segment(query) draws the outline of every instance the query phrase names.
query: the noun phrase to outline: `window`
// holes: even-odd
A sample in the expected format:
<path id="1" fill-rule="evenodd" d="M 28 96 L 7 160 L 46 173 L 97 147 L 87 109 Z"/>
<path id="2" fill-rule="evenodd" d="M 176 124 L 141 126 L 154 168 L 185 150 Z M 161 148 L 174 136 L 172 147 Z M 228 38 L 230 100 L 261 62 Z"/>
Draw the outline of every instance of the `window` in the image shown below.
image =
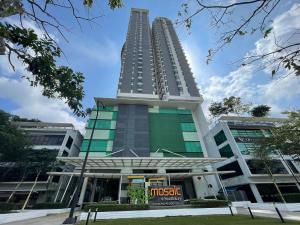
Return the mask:
<path id="1" fill-rule="evenodd" d="M 237 142 L 238 147 L 240 151 L 243 155 L 248 155 L 254 151 L 255 149 L 259 148 L 259 145 L 258 145 L 254 143 L 253 143 Z"/>
<path id="2" fill-rule="evenodd" d="M 227 139 L 223 130 L 221 130 L 221 131 L 217 133 L 214 137 L 214 139 L 217 145 L 218 146 L 226 141 Z"/>
<path id="3" fill-rule="evenodd" d="M 185 142 L 186 153 L 187 152 L 202 152 L 202 150 L 200 142 Z"/>
<path id="4" fill-rule="evenodd" d="M 221 157 L 225 157 L 229 158 L 233 156 L 233 153 L 231 148 L 229 144 L 227 144 L 227 145 L 219 149 L 219 150 Z"/>
<path id="5" fill-rule="evenodd" d="M 182 131 L 193 131 L 191 132 L 196 131 L 196 128 L 194 123 L 181 123 L 181 127 Z"/>
<path id="6" fill-rule="evenodd" d="M 34 145 L 61 145 L 63 141 L 65 136 L 63 135 L 47 135 L 33 134 L 29 134 L 27 137 L 33 146 Z"/>
<path id="7" fill-rule="evenodd" d="M 218 170 L 216 171 L 235 171 L 235 173 L 227 174 L 220 175 L 222 179 L 226 179 L 238 176 L 243 175 L 243 173 L 240 167 L 238 162 L 236 161 L 233 162 L 228 164 L 220 167 L 216 169 Z"/>
<path id="8" fill-rule="evenodd" d="M 91 142 L 90 151 L 95 152 L 105 152 L 108 146 L 108 141 L 106 140 L 91 140 Z M 82 153 L 83 152 L 87 151 L 88 144 L 90 140 L 83 140 L 81 148 Z"/>
<path id="9" fill-rule="evenodd" d="M 246 162 L 252 174 L 269 174 L 267 169 L 263 161 L 255 160 L 257 161 L 251 160 L 246 160 Z M 284 166 L 280 160 L 273 160 L 271 161 L 273 162 L 269 163 L 271 171 L 274 174 L 286 174 L 288 173 Z"/>
<path id="10" fill-rule="evenodd" d="M 73 142 L 73 138 L 69 136 L 66 144 L 66 146 L 69 150 L 71 147 Z"/>
<path id="11" fill-rule="evenodd" d="M 62 154 L 63 157 L 66 157 L 70 154 L 68 152 L 64 150 Z"/>
<path id="12" fill-rule="evenodd" d="M 292 171 L 294 173 L 300 174 L 299 173 L 299 172 L 292 161 L 293 160 L 285 160 L 287 163 L 289 167 Z"/>
<path id="13" fill-rule="evenodd" d="M 258 130 L 253 129 L 253 130 L 235 129 L 230 129 L 233 136 L 236 137 L 240 136 L 245 137 L 264 137 L 263 133 L 262 131 L 257 129 Z"/>

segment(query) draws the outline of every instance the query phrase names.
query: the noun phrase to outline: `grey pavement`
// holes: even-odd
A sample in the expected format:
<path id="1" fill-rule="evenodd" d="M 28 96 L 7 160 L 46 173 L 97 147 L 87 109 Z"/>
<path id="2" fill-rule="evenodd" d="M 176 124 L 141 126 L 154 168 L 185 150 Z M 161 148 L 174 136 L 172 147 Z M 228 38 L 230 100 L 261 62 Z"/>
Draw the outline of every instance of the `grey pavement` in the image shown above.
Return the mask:
<path id="1" fill-rule="evenodd" d="M 68 215 L 68 213 L 62 213 L 60 214 L 54 214 L 42 217 L 31 219 L 21 221 L 17 221 L 3 224 L 1 225 L 61 225 Z"/>
<path id="2" fill-rule="evenodd" d="M 274 218 L 278 218 L 279 220 L 279 217 L 276 211 L 275 210 L 265 209 L 251 209 L 252 212 L 254 216 L 263 217 Z M 300 212 L 294 212 L 284 211 L 280 211 L 280 212 L 282 216 L 285 220 L 291 220 L 300 221 Z M 245 215 L 249 215 L 250 217 L 250 214 L 247 208 L 237 208 L 237 213 L 240 214 Z"/>

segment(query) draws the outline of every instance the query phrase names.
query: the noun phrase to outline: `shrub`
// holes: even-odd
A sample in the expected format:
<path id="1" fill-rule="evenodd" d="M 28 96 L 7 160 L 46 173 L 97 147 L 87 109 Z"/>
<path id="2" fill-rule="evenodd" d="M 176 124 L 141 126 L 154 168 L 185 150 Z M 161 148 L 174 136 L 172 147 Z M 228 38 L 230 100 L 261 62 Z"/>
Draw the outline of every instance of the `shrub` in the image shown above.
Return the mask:
<path id="1" fill-rule="evenodd" d="M 12 203 L 0 202 L 0 212 L 8 212 L 12 210 L 16 210 L 20 209 L 20 205 L 15 203 Z"/>
<path id="2" fill-rule="evenodd" d="M 87 204 L 89 205 L 85 205 L 83 209 L 85 211 L 89 211 L 90 208 L 92 212 L 93 211 L 96 211 L 96 208 L 98 208 L 98 211 L 103 211 L 101 212 L 108 211 L 122 211 L 139 210 L 147 210 L 149 209 L 149 205 L 143 204 L 138 205 L 126 204 Z"/>
<path id="3" fill-rule="evenodd" d="M 225 197 L 221 195 L 217 195 L 216 197 L 218 201 L 219 200 L 225 200 Z M 213 195 L 209 196 L 205 196 L 204 199 L 211 199 L 216 200 L 215 197 L 215 196 L 211 196 Z"/>
<path id="4" fill-rule="evenodd" d="M 227 201 L 223 200 L 209 200 L 195 199 L 191 199 L 190 201 L 189 199 L 189 204 L 194 208 L 207 208 L 224 207 L 228 205 Z"/>
<path id="5" fill-rule="evenodd" d="M 63 203 L 52 203 L 47 202 L 43 203 L 38 203 L 34 205 L 33 205 L 32 209 L 55 209 L 64 208 L 67 206 Z"/>

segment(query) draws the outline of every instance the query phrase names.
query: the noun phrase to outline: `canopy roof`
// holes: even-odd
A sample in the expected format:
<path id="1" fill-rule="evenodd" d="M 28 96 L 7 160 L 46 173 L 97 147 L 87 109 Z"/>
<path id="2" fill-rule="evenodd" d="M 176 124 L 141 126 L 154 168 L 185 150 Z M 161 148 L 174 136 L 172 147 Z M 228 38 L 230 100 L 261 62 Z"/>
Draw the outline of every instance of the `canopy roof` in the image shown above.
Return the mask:
<path id="1" fill-rule="evenodd" d="M 140 177 L 155 178 L 160 178 L 164 177 L 173 178 L 183 178 L 197 176 L 202 176 L 218 174 L 228 174 L 236 172 L 234 171 L 220 171 L 216 172 L 212 172 L 192 173 L 160 173 L 152 174 L 154 173 L 148 174 L 147 173 L 143 174 L 115 173 L 84 173 L 84 177 L 88 177 L 105 178 L 119 178 L 122 176 Z M 48 172 L 47 174 L 55 176 L 59 175 L 74 176 L 80 176 L 80 172 Z"/>
<path id="2" fill-rule="evenodd" d="M 179 169 L 183 169 L 202 168 L 209 165 L 226 160 L 226 158 L 201 158 L 181 157 L 183 158 L 177 157 L 97 157 L 93 157 L 87 159 L 86 169 L 104 169 L 102 168 L 109 169 L 134 168 L 158 168 Z M 58 160 L 72 165 L 76 167 L 81 167 L 85 157 L 57 157 Z"/>

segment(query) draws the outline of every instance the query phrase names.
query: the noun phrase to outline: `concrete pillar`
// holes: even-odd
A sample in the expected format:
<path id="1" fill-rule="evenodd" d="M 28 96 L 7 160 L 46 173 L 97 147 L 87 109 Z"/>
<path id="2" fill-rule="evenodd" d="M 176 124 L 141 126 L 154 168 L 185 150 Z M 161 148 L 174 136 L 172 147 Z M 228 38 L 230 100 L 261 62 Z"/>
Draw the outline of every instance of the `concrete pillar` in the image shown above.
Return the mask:
<path id="1" fill-rule="evenodd" d="M 158 168 L 157 171 L 158 174 L 165 174 L 166 172 L 165 168 Z M 164 177 L 165 177 L 165 179 L 163 183 L 164 186 L 167 186 L 169 183 L 169 178 L 166 174 L 166 176 L 161 176 Z"/>
<path id="2" fill-rule="evenodd" d="M 85 177 L 84 180 L 81 190 L 81 191 L 78 203 L 80 205 L 82 205 L 84 200 L 86 190 L 88 182 L 88 177 Z"/>
<path id="3" fill-rule="evenodd" d="M 97 182 L 97 178 L 94 178 L 93 182 L 91 195 L 90 198 L 90 202 L 94 202 L 95 191 L 96 189 Z"/>
<path id="4" fill-rule="evenodd" d="M 128 178 L 127 177 L 128 174 L 132 174 L 132 169 L 130 168 L 123 168 L 121 171 L 122 174 L 126 174 L 127 175 L 122 175 L 122 183 L 126 183 L 125 184 L 129 182 Z M 121 190 L 120 195 L 120 200 L 122 203 L 122 199 L 127 197 L 127 189 L 125 190 Z"/>
<path id="5" fill-rule="evenodd" d="M 205 195 L 204 191 L 205 191 L 208 189 L 204 186 L 203 181 L 203 177 L 201 176 L 193 176 L 192 178 L 194 186 L 196 197 L 197 199 L 201 198 Z M 201 169 L 193 169 L 192 173 L 193 172 L 195 173 L 199 172 L 203 172 L 202 171 Z M 201 177 L 201 179 L 198 179 L 198 177 Z"/>
<path id="6" fill-rule="evenodd" d="M 263 203 L 263 201 L 259 192 L 255 184 L 249 184 L 252 191 L 256 199 L 257 203 Z"/>

